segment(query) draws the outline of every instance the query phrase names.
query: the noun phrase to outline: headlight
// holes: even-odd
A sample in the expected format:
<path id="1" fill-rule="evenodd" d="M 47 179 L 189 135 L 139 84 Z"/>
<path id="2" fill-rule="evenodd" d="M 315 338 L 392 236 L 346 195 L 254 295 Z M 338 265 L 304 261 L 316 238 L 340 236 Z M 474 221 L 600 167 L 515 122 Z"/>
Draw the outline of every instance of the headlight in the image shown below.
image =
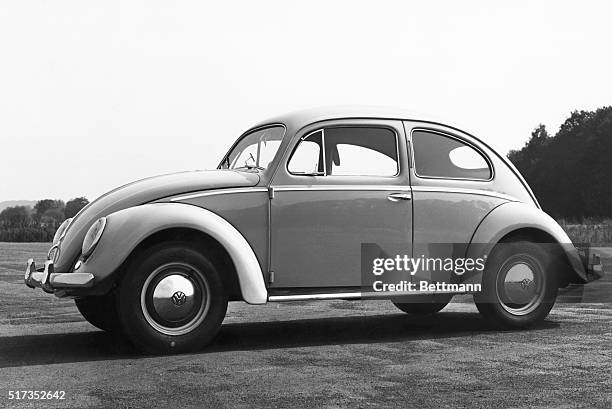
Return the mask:
<path id="1" fill-rule="evenodd" d="M 53 238 L 53 244 L 57 244 L 65 235 L 69 226 L 73 219 L 74 218 L 69 218 L 64 221 L 58 228 Z"/>
<path id="2" fill-rule="evenodd" d="M 101 237 L 103 233 L 107 221 L 105 217 L 102 217 L 95 222 L 89 229 L 85 236 L 82 246 L 82 254 L 85 258 L 89 256 L 93 252 Z"/>

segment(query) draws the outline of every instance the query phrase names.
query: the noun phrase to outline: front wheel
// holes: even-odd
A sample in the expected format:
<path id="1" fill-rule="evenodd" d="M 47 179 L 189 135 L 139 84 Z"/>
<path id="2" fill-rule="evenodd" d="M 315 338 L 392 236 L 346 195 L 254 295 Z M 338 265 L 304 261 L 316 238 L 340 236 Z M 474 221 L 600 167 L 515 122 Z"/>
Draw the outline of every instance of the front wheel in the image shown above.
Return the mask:
<path id="1" fill-rule="evenodd" d="M 132 262 L 119 288 L 118 307 L 124 332 L 139 349 L 151 353 L 163 353 L 191 351 L 200 348 L 210 342 L 218 332 L 226 312 L 228 300 L 219 274 L 212 263 L 202 254 L 185 243 L 173 243 L 153 247 Z"/>
<path id="2" fill-rule="evenodd" d="M 554 259 L 551 249 L 542 244 L 526 241 L 519 241 L 498 244 L 491 253 L 485 267 L 482 283 L 482 291 L 474 296 L 475 302 L 478 309 L 485 318 L 498 327 L 509 329 L 514 329 L 527 327 L 544 320 L 552 308 L 557 295 L 558 287 L 554 269 Z"/>

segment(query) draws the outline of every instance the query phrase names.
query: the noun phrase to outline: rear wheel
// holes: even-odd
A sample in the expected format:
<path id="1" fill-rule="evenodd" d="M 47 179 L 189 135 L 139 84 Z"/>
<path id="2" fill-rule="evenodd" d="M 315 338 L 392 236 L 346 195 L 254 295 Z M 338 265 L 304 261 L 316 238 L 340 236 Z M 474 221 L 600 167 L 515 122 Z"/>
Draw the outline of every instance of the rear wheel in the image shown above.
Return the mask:
<path id="1" fill-rule="evenodd" d="M 112 292 L 103 296 L 93 296 L 75 299 L 75 304 L 81 314 L 89 323 L 102 330 L 110 332 L 116 332 L 121 329 L 117 310 L 115 294 Z"/>
<path id="2" fill-rule="evenodd" d="M 137 347 L 146 352 L 156 353 L 181 352 L 195 350 L 209 343 L 218 332 L 226 312 L 228 300 L 219 274 L 211 262 L 202 254 L 185 243 L 172 243 L 153 247 L 132 262 L 120 286 L 118 304 L 122 324 L 125 333 Z"/>
<path id="3" fill-rule="evenodd" d="M 498 327 L 511 329 L 527 327 L 543 320 L 553 307 L 557 295 L 558 287 L 556 277 L 554 273 L 555 264 L 551 251 L 541 244 L 527 241 L 516 241 L 518 242 L 500 243 L 494 248 L 486 264 L 482 284 L 482 292 L 474 296 L 477 308 L 485 318 Z"/>
<path id="4" fill-rule="evenodd" d="M 399 302 L 393 301 L 393 303 L 397 308 L 406 313 L 424 315 L 437 313 L 447 306 L 453 295 L 436 295 L 432 296 L 418 295 L 414 296 L 409 296 L 410 300 L 407 302 Z"/>

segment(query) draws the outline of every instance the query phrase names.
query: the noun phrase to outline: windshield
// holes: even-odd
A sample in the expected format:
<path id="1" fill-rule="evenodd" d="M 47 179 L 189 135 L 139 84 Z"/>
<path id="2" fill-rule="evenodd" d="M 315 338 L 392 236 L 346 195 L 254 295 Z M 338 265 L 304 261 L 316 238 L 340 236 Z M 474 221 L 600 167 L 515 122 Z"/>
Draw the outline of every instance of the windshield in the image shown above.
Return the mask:
<path id="1" fill-rule="evenodd" d="M 229 153 L 221 165 L 221 169 L 236 169 L 243 168 L 264 170 L 273 159 L 280 145 L 284 132 L 284 127 L 280 126 L 274 126 L 255 131 L 244 136 L 234 147 Z"/>

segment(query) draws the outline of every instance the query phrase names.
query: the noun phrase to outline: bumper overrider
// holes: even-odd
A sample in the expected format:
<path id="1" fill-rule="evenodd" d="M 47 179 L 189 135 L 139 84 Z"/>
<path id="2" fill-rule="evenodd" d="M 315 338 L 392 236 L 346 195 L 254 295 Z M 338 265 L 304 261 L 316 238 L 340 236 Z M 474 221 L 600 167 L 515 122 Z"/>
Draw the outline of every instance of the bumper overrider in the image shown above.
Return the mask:
<path id="1" fill-rule="evenodd" d="M 80 273 L 76 272 L 64 273 L 54 273 L 54 264 L 52 260 L 45 261 L 44 267 L 37 269 L 33 259 L 28 259 L 24 279 L 26 285 L 31 288 L 39 287 L 48 293 L 53 293 L 58 290 L 62 290 L 80 288 L 89 288 L 93 286 L 94 282 L 94 275 L 90 273 Z"/>

